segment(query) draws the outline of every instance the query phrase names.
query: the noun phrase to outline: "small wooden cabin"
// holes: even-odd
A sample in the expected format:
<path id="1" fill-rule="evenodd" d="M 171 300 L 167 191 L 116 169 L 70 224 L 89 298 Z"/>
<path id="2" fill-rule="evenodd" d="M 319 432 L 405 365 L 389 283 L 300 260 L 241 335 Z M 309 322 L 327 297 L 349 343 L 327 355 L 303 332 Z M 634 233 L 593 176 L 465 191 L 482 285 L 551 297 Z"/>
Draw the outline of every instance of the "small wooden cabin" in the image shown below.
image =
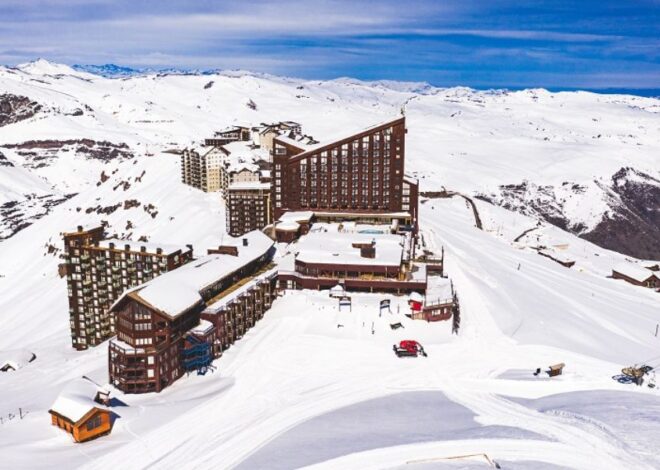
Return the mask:
<path id="1" fill-rule="evenodd" d="M 83 378 L 70 383 L 60 394 L 49 411 L 52 425 L 56 426 L 71 434 L 75 442 L 79 443 L 91 440 L 111 432 L 113 419 L 112 412 L 99 402 L 107 402 L 108 392 L 100 388 L 87 379 Z"/>
<path id="2" fill-rule="evenodd" d="M 634 285 L 650 288 L 656 288 L 660 287 L 660 277 L 652 270 L 633 263 L 621 263 L 613 268 L 612 273 L 612 278 L 625 280 L 627 282 Z"/>

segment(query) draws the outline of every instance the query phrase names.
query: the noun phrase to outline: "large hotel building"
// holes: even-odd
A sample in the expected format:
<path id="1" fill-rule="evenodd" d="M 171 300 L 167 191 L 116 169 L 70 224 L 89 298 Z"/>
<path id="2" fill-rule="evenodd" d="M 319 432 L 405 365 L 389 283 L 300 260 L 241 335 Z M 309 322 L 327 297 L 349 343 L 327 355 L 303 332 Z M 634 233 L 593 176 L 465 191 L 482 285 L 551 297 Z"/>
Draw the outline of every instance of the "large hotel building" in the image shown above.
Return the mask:
<path id="1" fill-rule="evenodd" d="M 65 233 L 64 238 L 69 309 L 72 346 L 80 351 L 98 345 L 115 334 L 115 317 L 109 311 L 110 306 L 125 290 L 148 281 L 163 273 L 179 267 L 192 259 L 192 246 L 171 246 L 112 239 L 104 239 L 104 230 L 102 226 L 85 229 L 80 225 L 75 232 Z"/>
<path id="2" fill-rule="evenodd" d="M 405 118 L 401 117 L 365 130 L 359 133 L 328 143 L 306 146 L 284 136 L 275 137 L 273 144 L 273 179 L 272 190 L 273 220 L 278 220 L 285 212 L 310 211 L 317 213 L 335 213 L 359 215 L 368 220 L 370 216 L 397 218 L 416 232 L 417 228 L 417 204 L 418 192 L 417 183 L 404 176 L 405 146 Z"/>

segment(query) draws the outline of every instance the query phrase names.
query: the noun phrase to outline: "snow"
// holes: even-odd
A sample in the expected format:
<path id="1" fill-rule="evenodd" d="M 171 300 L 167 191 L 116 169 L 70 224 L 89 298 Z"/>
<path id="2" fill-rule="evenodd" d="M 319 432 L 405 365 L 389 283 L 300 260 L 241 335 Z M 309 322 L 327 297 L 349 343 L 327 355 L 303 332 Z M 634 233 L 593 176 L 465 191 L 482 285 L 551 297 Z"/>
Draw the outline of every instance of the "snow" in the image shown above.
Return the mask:
<path id="1" fill-rule="evenodd" d="M 287 221 L 277 222 L 276 227 L 278 230 L 291 231 L 296 231 L 300 228 L 300 224 L 296 222 L 291 220 L 292 221 Z"/>
<path id="2" fill-rule="evenodd" d="M 427 305 L 451 302 L 453 300 L 451 280 L 437 276 L 428 276 L 428 281 L 425 301 Z"/>
<path id="3" fill-rule="evenodd" d="M 85 378 L 81 378 L 73 381 L 60 393 L 51 407 L 51 410 L 69 419 L 74 423 L 76 423 L 94 408 L 105 409 L 102 405 L 98 404 L 94 400 L 99 389 L 95 384 Z"/>
<path id="4" fill-rule="evenodd" d="M 12 370 L 17 370 L 27 365 L 36 359 L 35 355 L 31 352 L 25 349 L 16 349 L 18 350 L 0 351 L 0 369 L 2 369 L 6 366 L 10 366 Z"/>
<path id="5" fill-rule="evenodd" d="M 620 263 L 611 268 L 615 271 L 619 273 L 629 277 L 637 281 L 642 282 L 647 280 L 656 274 L 651 270 L 635 264 L 629 263 Z"/>
<path id="6" fill-rule="evenodd" d="M 246 181 L 240 182 L 233 183 L 229 185 L 229 190 L 259 190 L 270 191 L 270 183 L 264 183 L 257 181 Z"/>
<path id="7" fill-rule="evenodd" d="M 539 250 L 539 253 L 542 254 L 546 255 L 558 261 L 566 263 L 574 262 L 575 260 L 568 256 L 562 253 L 555 250 L 550 250 L 546 249 L 544 250 Z"/>
<path id="8" fill-rule="evenodd" d="M 247 246 L 239 245 L 238 256 L 217 254 L 203 256 L 174 270 L 157 277 L 143 285 L 135 294 L 152 306 L 174 318 L 180 315 L 202 301 L 201 290 L 225 278 L 256 259 L 266 254 L 273 245 L 273 241 L 260 231 L 252 231 L 239 238 L 248 242 Z"/>
<path id="9" fill-rule="evenodd" d="M 142 242 L 136 242 L 129 240 L 124 240 L 113 238 L 101 240 L 98 245 L 103 248 L 109 248 L 111 243 L 114 244 L 115 249 L 120 250 L 124 250 L 127 245 L 130 251 L 139 252 L 143 248 L 150 253 L 156 253 L 157 249 L 161 248 L 163 255 L 171 255 L 179 251 L 183 253 L 184 252 L 189 251 L 189 247 L 185 246 L 172 245 Z"/>
<path id="10" fill-rule="evenodd" d="M 244 294 L 252 289 L 256 285 L 263 281 L 272 279 L 276 274 L 278 270 L 277 266 L 270 269 L 253 278 L 248 282 L 226 295 L 224 295 L 218 299 L 212 299 L 204 311 L 204 313 L 216 314 L 226 307 L 230 303 L 239 298 Z"/>
<path id="11" fill-rule="evenodd" d="M 189 331 L 192 333 L 195 334 L 203 335 L 209 332 L 214 326 L 210 321 L 202 319 L 198 325 Z"/>
<path id="12" fill-rule="evenodd" d="M 280 218 L 279 221 L 284 222 L 290 221 L 299 222 L 309 222 L 314 215 L 314 212 L 310 211 L 292 211 L 284 213 Z"/>
<path id="13" fill-rule="evenodd" d="M 361 265 L 389 266 L 400 267 L 402 260 L 404 236 L 388 234 L 365 234 L 345 233 L 334 231 L 311 231 L 298 241 L 295 248 L 298 253 L 297 260 L 305 263 L 316 264 Z M 375 241 L 375 258 L 368 258 L 362 257 L 360 248 L 355 248 L 352 244 L 370 244 Z"/>
<path id="14" fill-rule="evenodd" d="M 353 129 L 355 130 L 346 129 L 336 132 L 335 136 L 315 144 L 305 145 L 301 147 L 301 144 L 297 141 L 295 145 L 305 150 L 304 152 L 296 155 L 296 158 L 303 156 L 334 145 L 337 143 L 347 139 L 347 137 L 372 130 L 379 127 L 383 127 L 392 124 L 401 118 L 401 116 L 393 119 L 390 119 L 372 124 L 362 129 Z"/>
<path id="15" fill-rule="evenodd" d="M 185 148 L 217 129 L 236 122 L 269 122 L 292 119 L 321 141 L 397 115 L 406 102 L 406 171 L 419 178 L 421 192 L 445 188 L 469 194 L 496 191 L 500 185 L 528 181 L 538 186 L 576 182 L 589 189 L 574 196 L 563 190 L 574 223 L 598 221 L 607 207 L 602 183 L 621 167 L 632 167 L 658 178 L 658 99 L 629 96 L 527 90 L 514 92 L 386 86 L 348 81 L 303 81 L 235 72 L 202 76 L 152 75 L 115 80 L 94 76 L 88 80 L 63 72 L 0 69 L 0 86 L 7 93 L 29 96 L 48 110 L 24 121 L 0 128 L 0 145 L 31 140 L 88 138 L 128 143 L 135 158 L 102 162 L 71 151 L 63 151 L 41 168 L 31 167 L 29 157 L 3 147 L 1 151 L 16 167 L 0 167 L 1 201 L 30 204 L 31 225 L 0 243 L 0 355 L 21 348 L 35 352 L 38 360 L 12 373 L 0 374 L 0 451 L 3 466 L 19 469 L 63 467 L 123 468 L 230 468 L 284 455 L 287 463 L 299 458 L 320 468 L 464 468 L 437 458 L 484 452 L 508 468 L 659 468 L 653 445 L 660 439 L 659 390 L 620 384 L 610 378 L 626 366 L 645 362 L 658 368 L 658 293 L 608 278 L 616 263 L 636 261 L 596 246 L 557 228 L 475 199 L 486 230 L 475 229 L 473 214 L 462 199 L 430 200 L 420 205 L 420 225 L 425 243 L 436 253 L 445 248 L 445 273 L 452 279 L 461 304 L 460 334 L 451 335 L 451 322 L 428 323 L 407 318 L 407 297 L 352 293 L 352 311 L 342 309 L 323 291 L 286 292 L 247 334 L 215 361 L 216 373 L 184 377 L 159 394 L 127 395 L 112 391 L 126 406 L 113 408 L 119 415 L 111 435 L 79 446 L 51 424 L 47 412 L 66 385 L 84 375 L 104 384 L 107 380 L 108 343 L 80 353 L 70 347 L 66 282 L 56 274 L 62 251 L 61 233 L 105 219 L 111 236 L 180 246 L 191 243 L 198 252 L 224 243 L 225 210 L 217 194 L 206 194 L 181 184 L 179 157 L 162 151 Z M 397 359 L 391 345 L 406 338 L 422 342 L 428 358 Z M 577 261 L 571 270 L 535 253 L 538 246 L 554 247 Z M 450 440 L 442 434 L 453 422 L 423 418 L 460 409 L 460 435 Z M 565 361 L 564 376 L 529 381 L 533 369 Z M 352 434 L 346 411 L 368 418 L 374 410 L 368 433 Z M 46 194 L 77 194 L 47 212 L 36 197 Z M 401 404 L 380 435 L 377 425 L 387 417 L 388 402 Z M 390 298 L 393 311 L 380 314 L 379 301 Z M 86 210 L 120 204 L 111 214 Z M 304 433 L 305 442 L 320 442 L 304 449 L 294 443 Z M 431 393 L 440 398 L 415 400 L 411 394 Z M 141 207 L 122 209 L 127 199 L 139 200 Z M 296 99 L 298 85 L 304 85 L 308 100 Z M 20 408 L 28 413 L 23 419 L 6 419 Z M 248 97 L 258 103 L 258 112 L 245 107 Z M 489 428 L 515 433 L 484 436 Z M 110 179 L 98 185 L 102 170 Z M 153 203 L 156 217 L 143 208 Z M 398 427 L 401 421 L 421 426 Z M 473 460 L 474 468 L 489 468 Z M 405 328 L 391 330 L 396 321 Z"/>

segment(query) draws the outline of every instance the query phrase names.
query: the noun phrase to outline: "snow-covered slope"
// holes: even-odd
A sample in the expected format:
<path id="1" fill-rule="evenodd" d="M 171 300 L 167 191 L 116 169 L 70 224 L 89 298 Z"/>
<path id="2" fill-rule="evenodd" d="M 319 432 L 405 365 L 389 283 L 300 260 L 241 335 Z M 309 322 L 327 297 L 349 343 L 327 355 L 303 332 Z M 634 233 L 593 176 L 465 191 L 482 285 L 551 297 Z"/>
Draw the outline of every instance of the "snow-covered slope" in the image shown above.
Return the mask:
<path id="1" fill-rule="evenodd" d="M 648 197 L 656 198 L 660 189 L 660 99 L 578 92 L 551 93 L 545 90 L 503 91 L 476 91 L 464 88 L 438 89 L 423 83 L 361 82 L 356 80 L 308 81 L 244 72 L 220 72 L 212 74 L 147 74 L 112 79 L 41 60 L 12 69 L 0 67 L 0 88 L 4 94 L 27 98 L 41 107 L 36 114 L 0 128 L 0 150 L 11 162 L 30 167 L 54 187 L 49 191 L 60 198 L 96 181 L 106 161 L 94 162 L 72 149 L 72 161 L 60 158 L 65 149 L 49 152 L 53 157 L 43 166 L 43 151 L 34 145 L 18 150 L 15 146 L 29 141 L 90 139 L 95 142 L 126 145 L 131 154 L 153 153 L 171 146 L 184 146 L 232 123 L 258 124 L 263 121 L 290 119 L 301 122 L 306 132 L 321 140 L 392 117 L 405 110 L 408 121 L 408 169 L 420 178 L 423 192 L 446 188 L 479 195 L 492 202 L 542 218 L 604 246 L 646 259 L 659 257 L 657 211 L 638 211 Z M 633 240 L 618 239 L 610 234 L 621 227 L 632 234 L 631 225 L 642 216 L 649 228 Z M 0 170 L 0 194 L 5 194 L 8 177 Z M 617 190 L 630 181 L 636 186 L 623 197 Z M 255 111 L 245 105 L 250 98 L 258 105 Z M 24 200 L 31 192 L 23 188 Z"/>
<path id="2" fill-rule="evenodd" d="M 649 450 L 660 437 L 655 411 L 660 405 L 658 390 L 623 385 L 611 379 L 623 366 L 644 362 L 660 365 L 660 340 L 654 336 L 660 304 L 657 293 L 605 277 L 626 256 L 607 250 L 537 218 L 566 217 L 567 227 L 584 235 L 618 210 L 644 219 L 652 227 L 659 152 L 659 100 L 585 93 L 480 92 L 464 89 L 439 90 L 418 84 L 363 83 L 351 80 L 320 82 L 237 73 L 202 75 L 148 75 L 113 80 L 41 61 L 14 69 L 0 68 L 0 94 L 24 97 L 41 106 L 0 128 L 0 209 L 3 213 L 0 257 L 0 358 L 28 350 L 37 358 L 14 373 L 0 373 L 0 467 L 23 468 L 80 467 L 177 468 L 291 468 L 310 465 L 331 468 L 444 468 L 444 457 L 486 453 L 509 468 L 658 468 L 658 456 Z M 324 292 L 296 292 L 281 297 L 258 325 L 216 362 L 217 372 L 203 377 L 189 376 L 157 395 L 119 396 L 128 406 L 115 408 L 120 416 L 111 435 L 80 447 L 50 425 L 47 409 L 70 380 L 86 375 L 102 383 L 107 382 L 107 345 L 79 353 L 70 348 L 66 284 L 57 274 L 62 231 L 106 220 L 111 235 L 178 244 L 192 243 L 197 254 L 219 243 L 225 232 L 224 210 L 217 194 L 206 194 L 180 184 L 179 157 L 162 151 L 187 146 L 225 125 L 289 119 L 301 122 L 306 132 L 321 140 L 397 116 L 404 107 L 408 121 L 408 170 L 419 176 L 422 191 L 454 190 L 520 209 L 515 213 L 475 198 L 484 230 L 475 229 L 472 210 L 462 198 L 428 199 L 420 206 L 423 237 L 428 246 L 446 248 L 447 268 L 461 300 L 462 324 L 460 336 L 451 336 L 449 325 L 413 322 L 402 315 L 406 299 L 394 298 L 392 316 L 378 317 L 379 295 L 355 295 L 353 313 L 339 312 Z M 390 353 L 393 342 L 410 337 L 423 341 L 430 357 L 402 362 Z M 534 252 L 535 245 L 549 246 L 577 261 L 570 270 Z M 566 375 L 553 380 L 532 378 L 531 370 L 565 361 Z M 633 428 L 612 402 L 637 411 Z M 390 321 L 403 321 L 405 330 L 390 330 Z M 28 416 L 7 420 L 21 408 Z M 255 111 L 245 105 L 250 98 L 258 105 Z M 547 197 L 548 204 L 531 204 Z"/>

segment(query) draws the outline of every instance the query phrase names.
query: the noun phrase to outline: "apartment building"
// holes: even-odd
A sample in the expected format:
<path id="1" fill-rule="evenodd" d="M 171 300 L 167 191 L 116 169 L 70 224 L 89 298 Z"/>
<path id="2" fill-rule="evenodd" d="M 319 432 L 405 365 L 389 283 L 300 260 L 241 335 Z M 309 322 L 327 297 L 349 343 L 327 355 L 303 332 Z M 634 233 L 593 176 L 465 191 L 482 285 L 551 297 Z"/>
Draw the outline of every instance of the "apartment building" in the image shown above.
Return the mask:
<path id="1" fill-rule="evenodd" d="M 261 230 L 272 222 L 271 215 L 271 184 L 267 182 L 263 182 L 251 180 L 232 183 L 228 188 L 227 193 L 226 227 L 229 234 L 233 236 L 239 236 L 245 233 L 255 230 Z"/>
<path id="2" fill-rule="evenodd" d="M 187 372 L 205 373 L 211 365 L 212 360 L 217 357 L 256 322 L 269 307 L 275 293 L 276 269 L 268 265 L 273 255 L 273 241 L 261 232 L 255 230 L 241 238 L 228 240 L 210 254 L 196 260 L 126 292 L 115 302 L 111 309 L 117 316 L 117 337 L 110 340 L 109 348 L 109 374 L 111 383 L 125 393 L 159 392 Z"/>
<path id="3" fill-rule="evenodd" d="M 222 179 L 221 170 L 224 160 L 228 153 L 223 147 L 211 147 L 198 150 L 194 149 L 185 149 L 181 156 L 181 174 L 183 183 L 206 192 L 211 192 L 220 191 L 222 186 Z"/>
<path id="4" fill-rule="evenodd" d="M 243 141 L 248 141 L 251 137 L 251 129 L 243 126 L 230 126 L 222 130 L 215 132 L 213 137 L 205 139 L 205 146 L 214 146 L 216 147 L 225 145 L 232 142 Z"/>
<path id="5" fill-rule="evenodd" d="M 114 239 L 104 239 L 104 230 L 102 226 L 85 229 L 79 225 L 77 231 L 63 234 L 65 250 L 67 284 L 72 345 L 76 350 L 83 350 L 97 345 L 114 335 L 115 327 L 114 317 L 109 311 L 109 307 L 126 289 L 136 286 L 184 264 L 192 259 L 192 247 L 163 245 Z"/>
<path id="6" fill-rule="evenodd" d="M 280 135 L 273 138 L 273 180 L 271 196 L 275 221 L 288 211 L 305 211 L 347 214 L 377 215 L 390 214 L 397 216 L 405 212 L 409 217 L 411 231 L 417 232 L 417 214 L 418 184 L 413 179 L 405 177 L 405 118 L 401 117 L 367 129 L 355 134 L 328 143 L 305 145 L 294 139 Z"/>

